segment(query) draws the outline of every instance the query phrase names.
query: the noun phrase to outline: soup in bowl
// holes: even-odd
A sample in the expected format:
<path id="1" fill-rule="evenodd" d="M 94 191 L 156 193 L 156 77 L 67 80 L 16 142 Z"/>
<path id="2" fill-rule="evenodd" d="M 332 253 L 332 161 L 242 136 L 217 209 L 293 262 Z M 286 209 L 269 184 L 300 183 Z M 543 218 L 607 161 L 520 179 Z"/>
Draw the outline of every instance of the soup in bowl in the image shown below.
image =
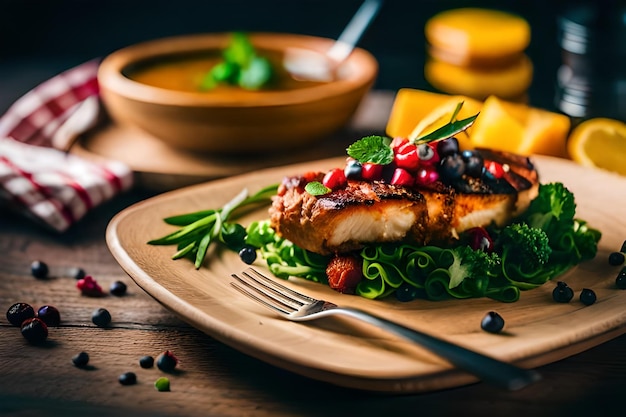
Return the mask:
<path id="1" fill-rule="evenodd" d="M 98 76 L 102 101 L 107 112 L 115 123 L 136 126 L 173 147 L 195 151 L 230 153 L 255 153 L 298 148 L 330 136 L 349 122 L 363 98 L 373 85 L 379 68 L 376 59 L 365 50 L 357 48 L 338 69 L 335 77 L 328 81 L 295 79 L 282 63 L 290 49 L 304 50 L 324 57 L 324 52 L 331 47 L 334 40 L 296 34 L 252 33 L 247 35 L 256 55 L 260 57 L 258 69 L 242 77 L 248 84 L 238 84 L 234 82 L 215 82 L 215 78 L 228 72 L 216 70 L 224 66 L 224 52 L 232 43 L 233 33 L 219 33 L 180 36 L 139 43 L 119 50 L 106 57 L 100 65 Z M 272 67 L 271 77 L 262 86 L 253 83 L 266 75 L 262 69 L 268 65 Z"/>

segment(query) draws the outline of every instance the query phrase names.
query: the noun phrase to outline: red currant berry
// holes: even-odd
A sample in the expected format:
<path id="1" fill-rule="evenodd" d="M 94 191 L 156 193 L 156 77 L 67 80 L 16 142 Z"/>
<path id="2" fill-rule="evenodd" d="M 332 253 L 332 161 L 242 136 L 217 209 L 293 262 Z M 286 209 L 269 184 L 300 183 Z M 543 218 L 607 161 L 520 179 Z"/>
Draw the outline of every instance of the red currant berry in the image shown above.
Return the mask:
<path id="1" fill-rule="evenodd" d="M 372 181 L 381 180 L 383 173 L 383 165 L 371 163 L 366 163 L 362 165 L 362 176 L 364 180 L 368 181 Z"/>
<path id="2" fill-rule="evenodd" d="M 439 173 L 433 167 L 429 167 L 418 170 L 416 178 L 416 181 L 418 184 L 425 185 L 431 184 L 435 182 L 439 179 Z"/>
<path id="3" fill-rule="evenodd" d="M 414 185 L 415 181 L 414 177 L 406 170 L 402 168 L 396 168 L 391 179 L 391 184 L 400 186 L 404 186 L 408 187 Z"/>
<path id="4" fill-rule="evenodd" d="M 501 178 L 504 176 L 505 172 L 503 167 L 500 163 L 493 161 L 487 161 L 485 164 L 486 169 L 497 179 Z"/>
<path id="5" fill-rule="evenodd" d="M 404 169 L 413 171 L 416 170 L 420 163 L 420 160 L 418 152 L 418 148 L 412 144 L 408 143 L 398 148 L 394 156 L 394 161 L 397 167 L 404 168 Z"/>
<path id="6" fill-rule="evenodd" d="M 475 227 L 468 230 L 467 232 L 469 239 L 469 245 L 472 249 L 477 250 L 482 250 L 486 252 L 492 252 L 494 244 L 491 237 L 485 228 L 481 227 Z"/>
<path id="7" fill-rule="evenodd" d="M 99 297 L 105 295 L 102 289 L 95 279 L 91 275 L 87 275 L 83 278 L 78 280 L 76 284 L 77 288 L 80 290 L 83 295 L 94 297 Z"/>
<path id="8" fill-rule="evenodd" d="M 326 173 L 322 181 L 323 185 L 324 185 L 332 190 L 335 190 L 343 188 L 347 185 L 347 180 L 344 172 L 342 169 L 336 168 Z"/>

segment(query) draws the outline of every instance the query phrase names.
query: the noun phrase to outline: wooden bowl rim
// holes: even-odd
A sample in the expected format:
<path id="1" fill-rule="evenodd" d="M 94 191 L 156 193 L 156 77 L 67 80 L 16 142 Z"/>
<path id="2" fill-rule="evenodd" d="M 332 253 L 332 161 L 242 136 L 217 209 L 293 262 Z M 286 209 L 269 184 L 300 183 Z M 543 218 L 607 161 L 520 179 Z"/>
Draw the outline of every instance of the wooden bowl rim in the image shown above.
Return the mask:
<path id="1" fill-rule="evenodd" d="M 104 58 L 98 70 L 98 80 L 101 88 L 118 95 L 136 101 L 168 106 L 187 107 L 257 107 L 280 106 L 310 102 L 343 95 L 368 87 L 374 81 L 378 71 L 378 63 L 372 54 L 361 48 L 356 48 L 346 62 L 354 70 L 351 77 L 290 91 L 263 91 L 256 99 L 242 100 L 231 95 L 188 92 L 172 90 L 146 85 L 130 79 L 123 74 L 124 69 L 135 63 L 164 56 L 177 55 L 211 49 L 224 49 L 232 32 L 174 36 L 146 41 L 128 46 L 113 52 Z M 252 32 L 248 34 L 253 43 L 261 48 L 269 50 L 283 50 L 287 47 L 297 47 L 320 52 L 326 51 L 335 41 L 327 38 L 305 35 L 262 32 Z"/>

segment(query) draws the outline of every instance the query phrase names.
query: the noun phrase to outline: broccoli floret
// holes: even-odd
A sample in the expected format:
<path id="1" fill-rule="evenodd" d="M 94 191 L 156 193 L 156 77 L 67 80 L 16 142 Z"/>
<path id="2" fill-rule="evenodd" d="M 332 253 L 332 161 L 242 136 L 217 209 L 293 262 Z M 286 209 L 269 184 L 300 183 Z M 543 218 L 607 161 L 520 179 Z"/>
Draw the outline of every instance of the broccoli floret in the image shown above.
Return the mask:
<path id="1" fill-rule="evenodd" d="M 503 264 L 510 264 L 517 265 L 519 269 L 530 272 L 538 270 L 548 263 L 552 252 L 546 232 L 540 228 L 532 227 L 525 223 L 514 223 L 505 227 L 500 234 L 496 246 L 501 252 L 501 256 Z"/>
<path id="2" fill-rule="evenodd" d="M 573 193 L 562 184 L 558 182 L 541 184 L 540 183 L 537 197 L 532 200 L 527 210 L 522 216 L 522 221 L 533 228 L 538 228 L 545 231 L 549 239 L 553 239 L 561 234 L 565 231 L 571 230 L 574 224 L 574 219 L 576 206 Z"/>
<path id="3" fill-rule="evenodd" d="M 477 281 L 474 286 L 486 289 L 490 277 L 497 276 L 501 263 L 500 256 L 494 252 L 489 253 L 482 250 L 475 250 L 465 244 L 452 249 L 452 253 L 454 257 L 453 262 L 448 269 L 450 276 L 450 281 L 449 288 L 454 288 L 458 286 L 467 278 Z"/>

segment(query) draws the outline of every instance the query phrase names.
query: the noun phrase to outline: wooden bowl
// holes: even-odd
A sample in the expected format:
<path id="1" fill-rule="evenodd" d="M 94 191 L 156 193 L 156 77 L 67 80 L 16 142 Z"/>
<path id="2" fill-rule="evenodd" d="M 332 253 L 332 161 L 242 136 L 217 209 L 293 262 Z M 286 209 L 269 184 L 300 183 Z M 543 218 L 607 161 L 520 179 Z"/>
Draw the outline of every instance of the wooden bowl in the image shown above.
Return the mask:
<path id="1" fill-rule="evenodd" d="M 220 54 L 227 47 L 232 34 L 219 33 L 178 36 L 140 43 L 115 51 L 105 58 L 100 66 L 98 76 L 102 101 L 106 110 L 115 123 L 134 125 L 175 148 L 220 153 L 254 153 L 299 148 L 329 136 L 349 122 L 366 93 L 371 89 L 378 72 L 378 64 L 375 58 L 365 50 L 357 48 L 340 67 L 336 79 L 328 82 L 307 83 L 303 86 L 251 91 L 235 87 L 203 91 L 197 90 L 183 91 L 175 87 L 159 87 L 131 79 L 130 74 L 138 68 L 160 61 L 174 60 L 204 53 Z M 258 54 L 279 61 L 290 47 L 322 54 L 333 44 L 331 39 L 291 34 L 265 33 L 248 33 L 249 37 Z"/>

